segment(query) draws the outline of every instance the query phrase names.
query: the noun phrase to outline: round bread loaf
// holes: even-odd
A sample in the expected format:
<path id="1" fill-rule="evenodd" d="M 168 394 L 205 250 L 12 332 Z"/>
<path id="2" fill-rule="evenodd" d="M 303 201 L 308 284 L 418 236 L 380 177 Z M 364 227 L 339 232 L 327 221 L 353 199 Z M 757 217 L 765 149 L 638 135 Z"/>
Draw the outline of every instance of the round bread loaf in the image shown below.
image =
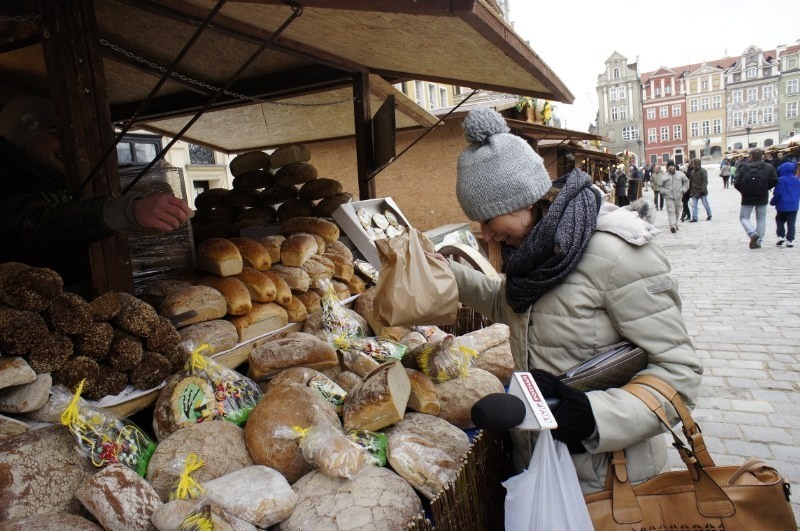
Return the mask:
<path id="1" fill-rule="evenodd" d="M 18 356 L 26 354 L 39 345 L 48 334 L 48 328 L 43 318 L 37 313 L 0 307 L 0 349 L 4 355 Z"/>
<path id="2" fill-rule="evenodd" d="M 145 351 L 139 364 L 131 370 L 129 374 L 130 384 L 135 388 L 145 390 L 154 388 L 163 382 L 171 373 L 172 365 L 168 359 L 159 353 Z"/>
<path id="3" fill-rule="evenodd" d="M 252 191 L 265 188 L 272 183 L 272 174 L 266 170 L 255 170 L 240 175 L 234 178 L 232 184 L 234 190 L 239 190 Z"/>
<path id="4" fill-rule="evenodd" d="M 119 313 L 113 321 L 113 324 L 119 328 L 141 337 L 148 337 L 153 331 L 157 324 L 159 318 L 156 311 L 152 306 L 128 293 L 120 292 L 118 295 L 121 301 L 121 309 Z"/>
<path id="5" fill-rule="evenodd" d="M 352 194 L 348 192 L 341 192 L 324 198 L 315 205 L 315 215 L 322 217 L 331 217 L 333 213 L 339 206 L 352 200 Z"/>
<path id="6" fill-rule="evenodd" d="M 343 190 L 342 184 L 337 180 L 326 178 L 318 178 L 305 183 L 300 189 L 298 195 L 300 199 L 305 200 L 312 201 L 329 197 L 342 192 Z"/>
<path id="7" fill-rule="evenodd" d="M 457 378 L 436 384 L 436 389 L 439 396 L 441 409 L 440 414 L 441 418 L 460 428 L 465 429 L 474 427 L 471 417 L 471 408 L 478 400 L 491 393 L 505 393 L 503 385 L 497 377 L 486 371 L 475 367 L 470 367 L 467 376 L 462 378 Z"/>
<path id="8" fill-rule="evenodd" d="M 231 173 L 235 178 L 246 173 L 270 168 L 270 156 L 263 152 L 259 151 L 252 151 L 238 155 L 231 161 L 229 166 Z"/>
<path id="9" fill-rule="evenodd" d="M 227 204 L 225 200 L 230 191 L 230 190 L 223 188 L 215 188 L 204 191 L 197 195 L 194 202 L 196 209 L 210 209 L 226 205 Z"/>
<path id="10" fill-rule="evenodd" d="M 280 233 L 284 235 L 288 235 L 296 233 L 310 233 L 319 235 L 323 237 L 327 243 L 332 243 L 338 240 L 340 233 L 339 226 L 330 221 L 311 216 L 303 216 L 284 221 L 281 225 L 280 229 Z"/>
<path id="11" fill-rule="evenodd" d="M 317 178 L 318 174 L 317 170 L 313 165 L 306 163 L 295 163 L 280 168 L 274 176 L 274 180 L 277 185 L 282 186 L 298 185 L 309 182 Z"/>
<path id="12" fill-rule="evenodd" d="M 45 338 L 30 354 L 28 358 L 28 362 L 30 366 L 37 374 L 50 373 L 54 372 L 62 368 L 73 355 L 74 347 L 70 337 L 58 332 L 51 332 Z"/>
<path id="13" fill-rule="evenodd" d="M 304 367 L 320 371 L 328 368 L 337 366 L 339 362 L 335 349 L 325 341 L 305 332 L 293 332 L 284 337 L 272 340 L 257 346 L 252 350 L 249 356 L 249 369 L 248 376 L 258 382 L 269 378 L 286 369 L 294 367 Z"/>
<path id="14" fill-rule="evenodd" d="M 314 207 L 313 203 L 296 199 L 289 199 L 278 207 L 278 217 L 280 221 L 286 221 L 295 218 L 312 216 L 314 211 Z"/>
<path id="15" fill-rule="evenodd" d="M 8 296 L 5 301 L 17 309 L 40 312 L 46 309 L 54 298 L 61 294 L 63 289 L 63 281 L 59 274 L 52 269 L 44 268 L 28 268 L 19 272 L 12 283 L 6 286 L 5 291 Z"/>
<path id="16" fill-rule="evenodd" d="M 243 208 L 248 207 L 253 207 L 258 205 L 258 193 L 251 190 L 240 190 L 234 189 L 225 197 L 226 206 Z"/>
<path id="17" fill-rule="evenodd" d="M 237 217 L 237 222 L 252 220 L 258 221 L 262 226 L 277 221 L 277 210 L 271 206 L 257 206 L 255 207 L 249 208 L 240 213 Z"/>
<path id="18" fill-rule="evenodd" d="M 279 186 L 276 185 L 267 187 L 258 194 L 258 204 L 265 206 L 269 206 L 283 203 L 288 200 L 298 198 L 298 192 L 296 187 L 292 186 Z"/>
<path id="19" fill-rule="evenodd" d="M 271 165 L 272 168 L 280 168 L 291 164 L 307 162 L 311 159 L 310 151 L 304 145 L 291 145 L 278 148 L 270 155 Z"/>
<path id="20" fill-rule="evenodd" d="M 90 328 L 94 320 L 90 305 L 81 297 L 77 294 L 66 292 L 53 299 L 48 309 L 44 312 L 45 318 L 52 329 L 56 330 L 65 334 L 81 334 L 87 332 Z"/>

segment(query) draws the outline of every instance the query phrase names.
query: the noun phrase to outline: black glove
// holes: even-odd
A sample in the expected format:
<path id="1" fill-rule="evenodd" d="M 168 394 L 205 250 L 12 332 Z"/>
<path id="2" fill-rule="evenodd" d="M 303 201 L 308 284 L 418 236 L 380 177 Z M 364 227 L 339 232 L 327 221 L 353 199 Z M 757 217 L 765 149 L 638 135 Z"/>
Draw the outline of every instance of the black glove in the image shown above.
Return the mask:
<path id="1" fill-rule="evenodd" d="M 571 388 L 560 381 L 555 375 L 535 368 L 531 373 L 545 398 L 556 398 L 560 399 L 560 404 L 551 410 L 558 424 L 558 428 L 552 431 L 552 437 L 565 443 L 571 454 L 583 453 L 587 451 L 580 441 L 591 436 L 595 430 L 596 424 L 589 400 L 585 393 Z"/>

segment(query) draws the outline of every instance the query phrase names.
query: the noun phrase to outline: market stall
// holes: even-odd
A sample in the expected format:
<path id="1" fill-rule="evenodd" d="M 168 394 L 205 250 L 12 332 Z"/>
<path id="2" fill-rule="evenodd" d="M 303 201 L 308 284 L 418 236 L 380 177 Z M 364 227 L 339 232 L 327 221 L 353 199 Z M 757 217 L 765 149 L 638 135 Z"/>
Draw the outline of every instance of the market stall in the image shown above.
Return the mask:
<path id="1" fill-rule="evenodd" d="M 506 25 L 490 1 L 408 3 L 400 0 L 374 4 L 370 2 L 263 2 L 108 0 L 65 3 L 38 2 L 34 11 L 26 1 L 3 4 L 1 62 L 3 103 L 27 92 L 51 98 L 55 103 L 69 188 L 84 197 L 122 193 L 114 148 L 115 137 L 134 126 L 233 153 L 301 146 L 324 138 L 355 137 L 359 198 L 367 199 L 375 196 L 372 110 L 393 95 L 396 128 L 432 127 L 437 121 L 391 87 L 400 80 L 422 79 L 570 102 L 570 93 L 527 45 Z M 151 406 L 163 393 L 158 384 L 181 364 L 154 346 L 156 325 L 173 341 L 191 320 L 208 309 L 182 307 L 172 291 L 152 305 L 133 296 L 129 241 L 121 234 L 93 245 L 90 250 L 92 300 L 63 299 L 65 309 L 81 308 L 84 318 L 79 328 L 63 327 L 62 336 L 89 335 L 91 329 L 136 352 L 115 363 L 118 372 L 143 366 L 143 356 L 163 369 L 159 375 L 137 373 L 140 393 L 110 406 L 121 417 Z M 291 334 L 305 330 L 315 299 L 295 285 L 284 304 L 254 298 L 246 311 L 237 307 L 238 297 L 228 293 L 229 267 L 218 264 L 210 249 L 197 250 L 217 266 L 196 264 L 204 276 L 187 278 L 180 294 L 194 300 L 212 295 L 217 318 L 235 327 L 235 337 L 216 350 L 215 363 L 232 370 L 245 364 L 272 375 L 274 368 L 254 367 L 260 355 Z M 100 476 L 78 458 L 62 493 L 45 496 L 35 488 L 31 495 L 48 499 L 35 505 L 13 493 L 6 497 L 1 520 L 33 516 L 42 511 L 79 515 L 82 511 L 71 490 Z M 460 466 L 464 451 L 447 456 L 453 465 L 428 488 L 424 482 L 413 486 L 430 500 L 442 491 L 443 477 L 457 485 L 452 500 L 462 495 L 458 488 L 475 470 Z M 19 427 L 27 443 L 1 442 L 4 451 L 26 463 L 26 448 L 45 438 L 68 448 L 70 441 L 49 427 L 34 433 Z M 483 435 L 473 449 L 473 466 L 482 468 L 502 452 L 502 446 Z M 252 440 L 244 454 L 261 454 L 256 463 L 271 463 L 289 478 L 291 465 L 269 461 L 273 446 Z M 420 499 L 406 482 L 406 520 L 423 528 L 431 524 L 419 516 Z M 232 238 L 206 238 L 240 257 L 240 273 L 250 244 Z M 11 301 L 19 274 L 35 279 L 46 273 L 14 267 L 5 271 Z M 352 280 L 355 265 L 330 258 L 333 279 Z M 42 293 L 41 332 L 52 334 L 53 312 Z M 80 376 L 89 376 L 101 366 L 81 360 L 70 381 L 75 387 Z M 305 263 L 322 245 L 317 239 L 299 238 Z M 223 473 L 211 474 L 219 456 L 205 455 L 207 487 Z M 237 514 L 254 525 L 265 526 L 279 521 L 241 511 Z M 119 317 L 126 308 L 144 312 L 149 326 L 137 328 L 138 319 Z M 367 287 L 362 279 L 360 287 L 337 293 L 337 299 L 350 303 Z M 268 411 L 290 414 L 305 410 L 279 400 Z M 47 372 L 24 372 L 20 386 L 43 381 Z M 287 240 L 304 231 L 287 229 L 288 215 L 277 229 Z M 448 528 L 446 511 L 434 504 L 438 528 Z M 95 301 L 121 297 L 116 314 Z M 404 382 L 405 369 L 394 363 L 390 380 Z M 329 365 L 305 362 L 280 368 L 340 366 L 338 360 Z M 14 482 L 25 481 L 29 472 L 13 465 Z M 480 373 L 495 386 L 503 384 L 498 376 L 478 368 Z M 158 497 L 142 503 L 151 511 L 166 494 L 158 490 Z M 453 433 L 442 436 L 463 446 L 464 432 Z M 277 166 L 310 163 L 306 155 Z M 258 415 L 244 429 L 272 420 Z M 399 398 L 394 406 L 401 420 L 406 409 Z M 219 444 L 214 441 L 192 447 L 201 452 Z M 484 343 L 482 352 L 509 342 L 501 338 L 496 344 Z M 265 274 L 278 268 L 247 263 Z M 208 421 L 200 431 L 229 423 Z M 308 471 L 294 441 L 294 457 Z M 21 357 L 30 360 L 32 352 L 19 345 Z M 127 482 L 135 482 L 123 470 L 113 469 Z M 425 466 L 412 463 L 409 478 Z M 27 478 L 50 473 L 42 467 Z M 431 430 L 412 426 L 411 435 Z M 377 337 L 387 331 L 369 326 Z M 256 307 L 263 321 L 252 317 Z M 239 477 L 236 486 L 251 483 Z M 229 514 L 237 511 L 221 502 Z M 66 297 L 55 287 L 53 296 Z M 450 529 L 459 526 L 453 515 Z M 359 382 L 372 372 L 357 375 Z M 493 355 L 506 353 L 502 346 Z"/>

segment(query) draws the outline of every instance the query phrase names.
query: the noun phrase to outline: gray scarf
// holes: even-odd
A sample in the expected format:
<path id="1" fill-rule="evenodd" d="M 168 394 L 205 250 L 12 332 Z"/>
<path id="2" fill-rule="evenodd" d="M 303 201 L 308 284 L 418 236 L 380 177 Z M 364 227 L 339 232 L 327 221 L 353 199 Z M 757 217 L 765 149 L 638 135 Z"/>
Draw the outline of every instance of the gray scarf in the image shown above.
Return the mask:
<path id="1" fill-rule="evenodd" d="M 545 216 L 537 223 L 519 247 L 515 249 L 505 244 L 502 249 L 508 304 L 518 313 L 524 312 L 544 294 L 559 283 L 576 268 L 595 230 L 601 197 L 592 188 L 590 176 L 577 168 L 568 174 L 554 181 L 552 185 L 560 190 Z"/>

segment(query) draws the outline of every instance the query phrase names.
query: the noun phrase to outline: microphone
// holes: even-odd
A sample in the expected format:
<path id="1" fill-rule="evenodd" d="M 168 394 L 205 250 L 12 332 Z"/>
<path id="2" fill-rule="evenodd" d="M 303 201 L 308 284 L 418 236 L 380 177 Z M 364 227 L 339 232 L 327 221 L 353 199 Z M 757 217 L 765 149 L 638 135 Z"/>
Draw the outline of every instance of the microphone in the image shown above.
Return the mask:
<path id="1" fill-rule="evenodd" d="M 526 416 L 526 407 L 524 402 L 516 396 L 504 393 L 491 393 L 477 401 L 471 409 L 471 418 L 476 427 L 490 431 L 508 431 L 523 423 Z M 546 398 L 547 407 L 556 408 L 561 401 L 557 398 Z"/>

